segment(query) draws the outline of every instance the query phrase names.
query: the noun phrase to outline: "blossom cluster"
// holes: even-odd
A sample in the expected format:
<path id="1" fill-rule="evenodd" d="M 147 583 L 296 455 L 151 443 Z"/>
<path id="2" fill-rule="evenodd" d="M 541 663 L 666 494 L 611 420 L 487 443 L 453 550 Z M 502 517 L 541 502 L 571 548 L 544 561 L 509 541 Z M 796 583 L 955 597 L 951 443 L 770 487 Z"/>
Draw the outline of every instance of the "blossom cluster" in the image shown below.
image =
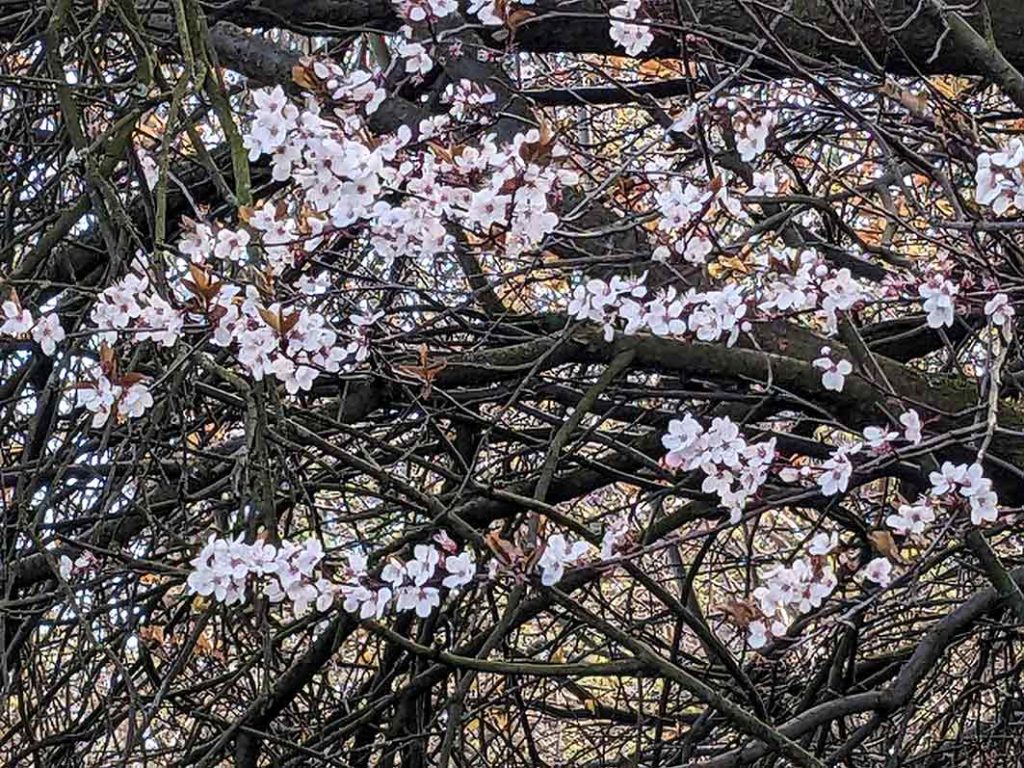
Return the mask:
<path id="1" fill-rule="evenodd" d="M 349 553 L 346 567 L 337 570 L 340 581 L 327 578 L 323 563 L 325 553 L 319 540 L 310 537 L 302 545 L 284 541 L 278 546 L 260 541 L 245 543 L 242 536 L 233 539 L 211 536 L 202 550 L 191 562 L 192 569 L 187 581 L 190 591 L 203 596 L 209 596 L 226 605 L 244 603 L 254 588 L 274 603 L 290 601 L 296 614 L 304 613 L 313 605 L 322 613 L 340 600 L 344 610 L 364 618 L 382 617 L 391 605 L 398 612 L 413 610 L 424 618 L 440 603 L 440 588 L 457 589 L 471 583 L 476 576 L 476 564 L 471 551 L 456 554 L 456 547 L 449 537 L 442 535 L 436 540 L 442 542 L 443 552 L 432 544 L 415 545 L 412 558 L 404 562 L 391 561 L 384 566 L 378 578 L 369 576 L 366 558 L 359 552 Z"/>
<path id="2" fill-rule="evenodd" d="M 572 542 L 566 539 L 562 533 L 556 533 L 548 538 L 538 561 L 538 566 L 542 574 L 542 584 L 550 586 L 563 579 L 565 567 L 577 564 L 590 549 L 590 545 L 586 541 L 579 540 Z"/>
<path id="3" fill-rule="evenodd" d="M 900 433 L 879 426 L 867 426 L 863 432 L 864 441 L 855 441 L 835 446 L 828 459 L 817 465 L 806 465 L 799 467 L 788 466 L 780 470 L 780 478 L 787 482 L 796 482 L 816 474 L 816 482 L 823 496 L 831 496 L 846 492 L 855 469 L 851 457 L 857 455 L 866 446 L 874 452 L 880 454 L 891 450 L 893 442 L 901 437 Z M 914 445 L 919 444 L 922 439 L 920 417 L 915 410 L 911 409 L 900 415 L 899 420 L 904 429 L 902 438 Z"/>
<path id="4" fill-rule="evenodd" d="M 915 533 L 923 531 L 926 524 L 934 521 L 934 510 L 945 502 L 950 505 L 965 504 L 969 508 L 972 523 L 977 526 L 985 522 L 995 522 L 999 515 L 999 501 L 990 479 L 985 477 L 983 467 L 978 463 L 956 465 L 946 460 L 938 470 L 930 473 L 931 497 L 922 497 L 913 506 L 900 508 L 898 518 L 891 517 L 886 521 L 895 529 Z"/>
<path id="5" fill-rule="evenodd" d="M 169 271 L 156 281 L 141 259 L 97 296 L 89 317 L 94 342 L 129 345 L 150 340 L 162 347 L 173 347 L 187 330 L 209 334 L 209 343 L 233 350 L 244 372 L 257 381 L 273 375 L 290 394 L 309 390 L 320 373 L 345 370 L 367 359 L 369 329 L 380 315 L 351 313 L 346 322 L 314 306 L 312 299 L 325 294 L 330 282 L 324 273 L 302 273 L 294 284 L 300 296 L 276 288 L 273 282 L 290 270 L 299 273 L 312 252 L 340 233 L 358 231 L 370 255 L 385 267 L 400 257 L 432 262 L 454 254 L 453 222 L 496 251 L 512 258 L 539 246 L 559 222 L 552 206 L 564 186 L 577 183 L 578 174 L 568 167 L 566 150 L 543 129 L 526 130 L 501 147 L 493 135 L 448 151 L 440 144 L 412 144 L 412 130 L 404 126 L 393 136 L 369 140 L 363 118 L 374 111 L 384 93 L 369 74 L 350 73 L 328 60 L 309 60 L 300 80 L 334 106 L 333 114 L 312 96 L 302 106 L 286 96 L 281 86 L 252 91 L 253 113 L 242 135 L 251 160 L 270 155 L 273 179 L 295 183 L 289 197 L 240 210 L 237 224 L 185 219 L 177 249 L 182 259 L 162 263 Z M 79 401 L 93 413 L 93 424 L 102 426 L 114 413 L 120 418 L 138 417 L 154 402 L 146 384 L 104 372 L 77 386 Z M 49 312 L 36 320 L 13 293 L 3 304 L 2 335 L 34 338 L 46 354 L 53 354 L 65 335 L 57 315 Z M 458 114 L 484 113 L 496 97 L 484 84 L 461 81 L 450 85 L 447 96 Z M 445 116 L 426 118 L 416 127 L 421 141 L 437 136 L 452 120 Z M 429 19 L 446 15 L 444 4 L 428 3 L 424 11 Z M 420 13 L 410 4 L 409 15 Z"/>
<path id="6" fill-rule="evenodd" d="M 928 326 L 933 328 L 950 327 L 953 323 L 955 312 L 955 299 L 959 291 L 958 287 L 940 273 L 934 273 L 918 287 L 918 293 L 922 300 Z"/>
<path id="7" fill-rule="evenodd" d="M 78 577 L 89 573 L 96 569 L 99 563 L 95 555 L 87 550 L 83 550 L 77 557 L 73 559 L 67 554 L 62 554 L 58 561 L 58 571 L 60 576 L 64 581 L 68 581 L 75 577 Z"/>
<path id="8" fill-rule="evenodd" d="M 736 137 L 736 148 L 743 162 L 749 162 L 765 152 L 769 135 L 775 119 L 774 114 L 769 111 L 759 117 L 737 113 L 734 118 L 733 125 Z"/>
<path id="9" fill-rule="evenodd" d="M 415 23 L 421 23 L 429 21 L 435 21 L 447 17 L 458 10 L 458 4 L 453 0 L 400 0 L 396 4 L 401 15 L 406 19 Z"/>
<path id="10" fill-rule="evenodd" d="M 837 546 L 837 536 L 819 533 L 809 543 L 803 556 L 796 558 L 790 566 L 776 565 L 763 575 L 761 585 L 754 590 L 754 597 L 758 602 L 763 618 L 751 621 L 748 627 L 748 642 L 753 649 L 765 647 L 770 636 L 782 637 L 796 615 L 803 614 L 821 606 L 822 602 L 835 590 L 838 582 L 829 556 Z"/>
<path id="11" fill-rule="evenodd" d="M 173 346 L 178 340 L 184 325 L 184 315 L 154 291 L 150 291 L 148 277 L 130 272 L 100 293 L 91 309 L 90 320 L 96 327 L 95 332 L 98 339 L 109 344 L 116 342 L 119 331 L 133 330 L 135 339 L 141 341 L 152 339 L 155 343 L 168 347 Z"/>
<path id="12" fill-rule="evenodd" d="M 51 356 L 55 354 L 57 344 L 65 338 L 65 332 L 56 313 L 48 313 L 41 316 L 38 320 L 34 320 L 30 311 L 21 307 L 16 294 L 12 292 L 11 298 L 2 303 L 3 322 L 0 326 L 0 334 L 15 337 L 29 335 L 40 347 L 45 355 Z"/>
<path id="13" fill-rule="evenodd" d="M 975 200 L 980 204 L 990 206 L 997 215 L 1003 215 L 1012 205 L 1020 211 L 1024 210 L 1024 141 L 1018 137 L 1013 137 L 1005 149 L 995 152 L 981 153 L 977 160 Z"/>
<path id="14" fill-rule="evenodd" d="M 630 56 L 638 56 L 648 49 L 653 42 L 654 38 L 649 24 L 636 23 L 641 6 L 641 0 L 627 0 L 623 3 L 610 8 L 609 13 L 611 18 L 609 31 L 611 39 Z"/>
<path id="15" fill-rule="evenodd" d="M 868 299 L 867 289 L 852 274 L 846 267 L 835 271 L 817 254 L 808 249 L 795 254 L 789 251 L 779 251 L 771 254 L 769 262 L 776 267 L 775 276 L 766 280 L 758 302 L 758 309 L 767 313 L 789 313 L 817 311 L 817 317 L 831 334 L 837 330 L 837 312 L 849 310 Z"/>
<path id="16" fill-rule="evenodd" d="M 79 384 L 77 390 L 78 404 L 83 406 L 93 414 L 91 422 L 93 428 L 101 428 L 115 413 L 118 420 L 138 419 L 155 403 L 147 383 L 135 377 L 129 377 L 119 380 L 112 380 L 102 370 L 97 372 L 93 380 Z"/>
<path id="17" fill-rule="evenodd" d="M 741 436 L 738 426 L 727 417 L 716 417 L 707 430 L 688 413 L 681 419 L 674 419 L 669 424 L 667 433 L 662 437 L 662 444 L 668 451 L 664 460 L 668 467 L 690 471 L 698 469 L 705 475 L 702 485 L 702 492 L 716 494 L 722 506 L 728 509 L 732 523 L 738 522 L 747 503 L 757 492 L 767 479 L 770 468 L 775 456 L 775 438 L 759 443 L 749 443 Z"/>
<path id="18" fill-rule="evenodd" d="M 451 220 L 482 237 L 492 236 L 509 257 L 537 246 L 559 221 L 550 203 L 562 186 L 576 184 L 578 173 L 564 166 L 565 149 L 535 128 L 516 135 L 507 145 L 499 146 L 493 133 L 482 138 L 478 145 L 460 146 L 458 152 L 428 151 L 412 144 L 412 131 L 403 125 L 395 135 L 380 142 L 366 143 L 360 118 L 353 115 L 328 119 L 312 104 L 284 123 L 287 129 L 270 143 L 263 136 L 251 142 L 254 151 L 271 153 L 275 180 L 293 179 L 301 196 L 303 221 L 314 228 L 340 230 L 358 224 L 366 229 L 372 248 L 387 264 L 400 256 L 433 258 L 453 252 L 454 242 L 444 223 Z M 465 120 L 471 113 L 485 113 L 496 95 L 483 84 L 463 80 L 449 85 L 444 97 L 451 103 L 452 117 Z M 429 139 L 449 117 L 424 119 L 416 129 L 420 140 Z M 386 192 L 401 187 L 407 193 L 398 201 Z M 317 68 L 328 66 L 319 62 L 312 67 L 315 75 L 329 76 Z M 261 130 L 259 117 L 251 130 Z"/>
<path id="19" fill-rule="evenodd" d="M 457 82 L 449 83 L 442 94 L 442 100 L 450 106 L 450 114 L 452 118 L 464 121 L 474 117 L 481 122 L 489 118 L 488 113 L 488 106 L 496 101 L 497 97 L 495 93 L 484 84 L 461 77 Z"/>
<path id="20" fill-rule="evenodd" d="M 728 346 L 734 344 L 741 332 L 751 328 L 744 320 L 748 307 L 743 289 L 736 285 L 728 285 L 719 290 L 700 292 L 694 289 L 680 295 L 673 286 L 657 292 L 647 299 L 648 290 L 643 284 L 646 275 L 636 278 L 613 277 L 609 280 L 591 279 L 576 287 L 568 308 L 569 315 L 577 319 L 597 322 L 603 327 L 606 340 L 612 340 L 618 321 L 624 321 L 623 333 L 631 335 L 644 330 L 659 336 L 679 336 L 690 334 L 705 342 L 715 341 L 725 335 Z"/>
<path id="21" fill-rule="evenodd" d="M 703 220 L 712 216 L 720 209 L 738 217 L 742 215 L 742 208 L 738 198 L 730 194 L 729 187 L 718 178 L 706 189 L 689 182 L 684 185 L 681 180 L 674 178 L 669 180 L 668 185 L 655 193 L 654 200 L 660 217 L 657 227 L 658 231 L 672 243 L 672 249 L 687 262 L 696 265 L 704 264 L 713 249 L 713 244 Z M 668 246 L 659 245 L 652 255 L 655 260 L 668 261 L 670 253 Z"/>

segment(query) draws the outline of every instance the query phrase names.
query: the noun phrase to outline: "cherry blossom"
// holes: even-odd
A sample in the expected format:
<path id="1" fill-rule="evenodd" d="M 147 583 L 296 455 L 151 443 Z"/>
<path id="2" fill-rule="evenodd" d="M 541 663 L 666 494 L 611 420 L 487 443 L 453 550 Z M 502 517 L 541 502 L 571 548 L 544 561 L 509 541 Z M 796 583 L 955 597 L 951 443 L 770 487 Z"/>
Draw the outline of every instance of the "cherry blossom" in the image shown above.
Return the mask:
<path id="1" fill-rule="evenodd" d="M 123 391 L 121 387 L 113 383 L 105 376 L 100 374 L 94 382 L 81 385 L 77 391 L 79 404 L 85 406 L 93 415 L 91 424 L 93 428 L 99 428 L 107 422 L 113 410 L 114 403 L 120 398 Z"/>
<path id="2" fill-rule="evenodd" d="M 458 120 L 463 120 L 473 115 L 481 113 L 488 105 L 494 103 L 497 98 L 496 94 L 484 84 L 471 81 L 467 79 L 460 79 L 457 83 L 449 84 L 443 95 L 444 100 L 451 105 L 450 113 L 452 117 Z"/>
<path id="3" fill-rule="evenodd" d="M 400 0 L 397 4 L 400 12 L 407 20 L 417 23 L 445 18 L 458 10 L 458 4 L 453 0 Z"/>
<path id="4" fill-rule="evenodd" d="M 1024 142 L 1018 137 L 1013 137 L 1005 150 L 989 153 L 981 153 L 978 157 L 977 162 L 975 199 L 979 204 L 991 206 L 997 215 L 1004 215 L 1011 205 L 1024 211 L 1024 175 L 1021 170 L 1024 160 Z"/>
<path id="5" fill-rule="evenodd" d="M 826 346 L 821 348 L 821 356 L 813 361 L 813 366 L 823 371 L 821 379 L 822 385 L 826 390 L 838 392 L 843 390 L 845 382 L 845 377 L 852 373 L 853 368 L 851 362 L 844 360 L 834 361 L 831 356 L 831 348 Z"/>
<path id="6" fill-rule="evenodd" d="M 124 390 L 118 402 L 118 415 L 123 418 L 140 418 L 155 402 L 146 384 L 142 382 L 136 382 Z"/>
<path id="7" fill-rule="evenodd" d="M 628 56 L 638 56 L 648 49 L 653 42 L 654 38 L 649 26 L 645 24 L 629 23 L 637 19 L 640 6 L 640 0 L 628 0 L 625 3 L 611 7 L 609 13 L 611 18 L 609 31 L 611 39 L 618 45 L 623 48 Z"/>
<path id="8" fill-rule="evenodd" d="M 955 465 L 949 461 L 944 461 L 938 471 L 930 472 L 929 479 L 932 485 L 932 493 L 936 495 L 942 495 L 956 488 L 966 475 L 967 469 L 967 464 Z"/>
<path id="9" fill-rule="evenodd" d="M 468 7 L 469 13 L 477 16 L 481 23 L 487 26 L 500 26 L 505 23 L 504 19 L 498 14 L 498 5 L 497 0 L 470 0 Z"/>
<path id="10" fill-rule="evenodd" d="M 231 539 L 211 536 L 201 551 L 190 563 L 192 570 L 187 580 L 190 591 L 228 605 L 245 602 L 249 595 L 260 593 L 273 603 L 290 601 L 297 616 L 314 607 L 321 612 L 329 610 L 340 596 L 343 611 L 358 614 L 361 619 L 382 618 L 392 605 L 397 612 L 412 611 L 424 619 L 441 603 L 440 587 L 457 589 L 471 582 L 476 576 L 476 563 L 471 553 L 451 554 L 445 558 L 446 575 L 442 580 L 434 576 L 442 556 L 434 546 L 423 544 L 414 546 L 412 559 L 405 562 L 388 562 L 382 570 L 378 582 L 368 575 L 365 556 L 358 550 L 348 553 L 348 567 L 339 572 L 340 582 L 329 579 L 321 571 L 326 553 L 320 539 L 308 538 L 301 544 L 284 541 L 277 547 L 261 541 L 246 544 L 241 536 Z"/>
<path id="11" fill-rule="evenodd" d="M 824 496 L 832 496 L 846 491 L 854 469 L 849 457 L 858 451 L 860 446 L 856 445 L 852 447 L 841 446 L 835 449 L 829 459 L 820 466 L 822 471 L 816 480 Z"/>
<path id="12" fill-rule="evenodd" d="M 610 560 L 617 556 L 624 547 L 629 534 L 629 521 L 624 513 L 614 518 L 606 527 L 602 539 L 600 550 L 601 560 Z"/>
<path id="13" fill-rule="evenodd" d="M 215 240 L 211 226 L 202 222 L 194 222 L 190 220 L 184 220 L 184 234 L 178 243 L 178 250 L 193 262 L 200 263 L 205 261 L 214 252 Z"/>
<path id="14" fill-rule="evenodd" d="M 994 326 L 1001 328 L 1008 327 L 1015 315 L 1015 310 L 1010 301 L 1006 293 L 998 293 L 984 304 L 984 313 L 990 320 Z"/>
<path id="15" fill-rule="evenodd" d="M 404 61 L 404 67 L 406 72 L 410 74 L 426 75 L 434 67 L 433 62 L 427 52 L 427 49 L 420 43 L 408 41 L 404 41 L 399 45 L 398 52 Z"/>
<path id="16" fill-rule="evenodd" d="M 734 121 L 734 127 L 736 134 L 736 148 L 743 162 L 749 162 L 765 152 L 767 141 L 774 122 L 774 117 L 771 113 L 767 113 L 758 118 L 742 117 L 738 116 Z"/>
<path id="17" fill-rule="evenodd" d="M 397 593 L 396 609 L 400 612 L 412 610 L 421 618 L 426 618 L 440 603 L 440 594 L 437 588 L 426 586 L 407 586 L 399 589 Z"/>
<path id="18" fill-rule="evenodd" d="M 281 85 L 271 89 L 267 88 L 255 90 L 251 92 L 255 107 L 252 123 L 243 138 L 244 145 L 249 151 L 249 160 L 257 160 L 262 154 L 272 154 L 285 144 L 288 133 L 295 127 L 298 116 L 298 110 L 287 98 Z"/>
<path id="19" fill-rule="evenodd" d="M 940 498 L 955 491 L 961 499 L 966 499 L 970 511 L 972 524 L 978 526 L 985 522 L 995 522 L 999 515 L 999 502 L 997 494 L 992 490 L 991 480 L 985 477 L 982 466 L 977 463 L 955 465 L 946 460 L 941 466 L 939 470 L 931 472 L 929 476 L 933 496 Z"/>
<path id="20" fill-rule="evenodd" d="M 869 426 L 863 430 L 864 442 L 867 447 L 877 452 L 883 452 L 889 448 L 891 442 L 895 440 L 899 436 L 897 432 L 890 431 L 883 427 Z"/>
<path id="21" fill-rule="evenodd" d="M 904 438 L 911 443 L 915 445 L 919 444 L 922 440 L 922 425 L 918 412 L 912 408 L 900 415 L 899 420 L 904 428 Z"/>
<path id="22" fill-rule="evenodd" d="M 778 194 L 779 188 L 777 177 L 773 171 L 764 172 L 754 171 L 751 182 L 750 193 L 759 196 L 772 196 Z"/>
<path id="23" fill-rule="evenodd" d="M 935 512 L 927 499 L 922 499 L 913 505 L 901 505 L 897 512 L 886 517 L 886 524 L 895 531 L 902 534 L 922 534 L 935 519 Z"/>
<path id="24" fill-rule="evenodd" d="M 892 575 L 892 564 L 886 557 L 879 557 L 870 561 L 862 571 L 864 578 L 879 585 L 883 588 L 890 586 Z"/>
<path id="25" fill-rule="evenodd" d="M 109 343 L 115 342 L 117 336 L 117 331 L 125 329 L 142 314 L 143 308 L 139 301 L 148 291 L 148 278 L 130 272 L 119 281 L 103 291 L 97 298 L 90 315 L 90 320 L 99 330 L 99 338 Z"/>
<path id="26" fill-rule="evenodd" d="M 542 583 L 546 586 L 552 586 L 562 579 L 566 567 L 576 564 L 590 549 L 590 545 L 584 541 L 569 542 L 562 534 L 558 533 L 549 537 L 538 562 L 538 566 L 542 573 Z"/>
<path id="27" fill-rule="evenodd" d="M 751 648 L 758 649 L 765 647 L 767 644 L 769 636 L 769 631 L 764 621 L 756 620 L 750 623 L 748 627 L 748 642 Z"/>
<path id="28" fill-rule="evenodd" d="M 838 545 L 838 535 L 834 532 L 830 534 L 823 532 L 818 532 L 807 546 L 807 550 L 810 555 L 819 556 L 826 556 L 836 549 Z"/>
<path id="29" fill-rule="evenodd" d="M 32 328 L 33 322 L 31 313 L 26 309 L 21 308 L 17 301 L 13 298 L 3 302 L 2 309 L 3 310 L 4 322 L 0 329 L 0 334 L 15 336 L 27 333 Z"/>
<path id="30" fill-rule="evenodd" d="M 180 312 L 158 295 L 148 296 L 147 303 L 139 317 L 139 322 L 142 329 L 138 336 L 139 340 L 151 339 L 158 344 L 166 347 L 173 346 L 177 341 L 182 331 L 184 320 Z"/>
<path id="31" fill-rule="evenodd" d="M 780 636 L 785 634 L 787 626 L 797 614 L 803 614 L 821 606 L 826 598 L 834 591 L 838 583 L 833 568 L 827 557 L 828 553 L 817 554 L 808 550 L 809 557 L 797 557 L 790 566 L 774 565 L 762 574 L 761 583 L 753 593 L 763 615 L 772 622 L 764 627 L 773 635 Z M 824 548 L 819 541 L 815 551 L 820 551 Z"/>
<path id="32" fill-rule="evenodd" d="M 345 611 L 359 615 L 360 619 L 367 619 L 374 618 L 379 619 L 383 617 L 392 598 L 391 589 L 384 587 L 374 590 L 361 585 L 357 585 L 343 590 L 344 597 L 343 606 Z"/>
<path id="33" fill-rule="evenodd" d="M 849 269 L 843 267 L 832 276 L 822 282 L 821 288 L 825 296 L 822 302 L 822 308 L 828 313 L 833 314 L 837 311 L 845 311 L 851 309 L 859 302 L 864 301 L 865 295 L 862 286 L 853 278 Z"/>
<path id="34" fill-rule="evenodd" d="M 45 355 L 54 356 L 57 344 L 64 340 L 65 332 L 56 313 L 49 313 L 42 316 L 37 323 L 33 326 L 31 331 L 32 337 L 40 346 Z"/>
<path id="35" fill-rule="evenodd" d="M 444 587 L 450 589 L 456 589 L 472 582 L 476 575 L 477 566 L 471 552 L 467 550 L 459 555 L 450 555 L 444 559 L 444 567 L 448 574 L 441 582 Z"/>
<path id="36" fill-rule="evenodd" d="M 939 328 L 952 325 L 955 311 L 954 300 L 959 291 L 955 285 L 939 273 L 935 273 L 926 281 L 919 286 L 918 293 L 923 302 L 924 309 L 927 314 L 927 325 L 932 328 Z"/>
<path id="37" fill-rule="evenodd" d="M 77 576 L 83 575 L 98 565 L 98 561 L 95 555 L 86 550 L 73 559 L 68 554 L 62 554 L 58 561 L 58 571 L 60 576 L 63 580 L 68 581 Z"/>

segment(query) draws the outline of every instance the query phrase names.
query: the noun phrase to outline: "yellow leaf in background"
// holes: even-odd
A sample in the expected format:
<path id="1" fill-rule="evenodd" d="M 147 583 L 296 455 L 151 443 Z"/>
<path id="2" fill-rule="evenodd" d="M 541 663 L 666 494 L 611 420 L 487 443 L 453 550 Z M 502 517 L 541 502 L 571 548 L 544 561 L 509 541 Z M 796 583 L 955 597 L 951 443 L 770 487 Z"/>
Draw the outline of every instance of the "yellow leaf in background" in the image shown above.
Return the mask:
<path id="1" fill-rule="evenodd" d="M 957 99 L 962 92 L 968 88 L 971 84 L 970 80 L 966 78 L 947 76 L 938 76 L 930 78 L 930 82 L 933 88 L 945 97 L 951 100 Z"/>
<path id="2" fill-rule="evenodd" d="M 537 14 L 522 8 L 517 8 L 511 12 L 506 19 L 506 24 L 513 32 L 521 25 L 531 18 L 535 17 Z"/>
<path id="3" fill-rule="evenodd" d="M 857 234 L 863 241 L 869 245 L 877 246 L 881 244 L 884 231 L 884 226 L 874 226 L 857 230 Z"/>
<path id="4" fill-rule="evenodd" d="M 693 76 L 696 72 L 696 62 L 685 63 L 675 59 L 650 59 L 641 63 L 635 70 L 639 73 L 653 78 L 666 79 L 673 79 L 689 75 Z"/>
<path id="5" fill-rule="evenodd" d="M 591 697 L 584 700 L 583 701 L 584 708 L 590 713 L 595 714 L 597 711 L 599 703 L 595 698 Z"/>
<path id="6" fill-rule="evenodd" d="M 301 64 L 298 64 L 292 67 L 292 80 L 303 89 L 313 91 L 317 90 L 319 86 L 319 82 L 312 73 L 311 69 Z"/>
<path id="7" fill-rule="evenodd" d="M 163 645 L 165 641 L 165 632 L 163 626 L 157 625 L 141 626 L 138 633 L 140 638 L 152 647 L 158 647 Z"/>
<path id="8" fill-rule="evenodd" d="M 726 620 L 730 623 L 741 628 L 745 628 L 754 620 L 759 616 L 759 612 L 750 600 L 744 601 L 733 599 L 720 606 L 719 610 L 721 614 L 725 616 Z"/>
<path id="9" fill-rule="evenodd" d="M 901 562 L 899 550 L 890 532 L 886 530 L 876 530 L 869 533 L 868 537 L 873 547 L 882 555 L 898 563 Z"/>
<path id="10" fill-rule="evenodd" d="M 732 256 L 722 256 L 712 263 L 708 265 L 708 273 L 712 278 L 719 279 L 726 276 L 731 273 L 736 273 L 745 275 L 750 273 L 750 267 L 738 257 Z"/>
<path id="11" fill-rule="evenodd" d="M 881 93 L 900 103 L 910 112 L 916 115 L 923 115 L 927 113 L 929 105 L 927 95 L 916 92 L 893 79 L 889 77 L 879 89 Z"/>
<path id="12" fill-rule="evenodd" d="M 717 262 L 724 267 L 743 274 L 749 274 L 751 270 L 748 264 L 747 264 L 737 256 L 724 256 L 718 258 Z"/>
<path id="13" fill-rule="evenodd" d="M 210 655 L 214 651 L 215 645 L 207 632 L 203 632 L 197 639 L 195 645 L 195 652 L 199 655 Z"/>
<path id="14" fill-rule="evenodd" d="M 454 154 L 438 142 L 434 141 L 429 141 L 428 146 L 437 157 L 447 162 L 452 162 L 454 158 Z"/>

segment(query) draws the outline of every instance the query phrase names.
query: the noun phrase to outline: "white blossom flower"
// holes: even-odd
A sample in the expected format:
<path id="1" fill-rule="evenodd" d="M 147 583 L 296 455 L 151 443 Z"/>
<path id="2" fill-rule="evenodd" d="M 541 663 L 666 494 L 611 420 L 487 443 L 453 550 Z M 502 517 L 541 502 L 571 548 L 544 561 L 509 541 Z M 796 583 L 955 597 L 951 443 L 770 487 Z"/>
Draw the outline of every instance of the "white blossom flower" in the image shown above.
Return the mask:
<path id="1" fill-rule="evenodd" d="M 846 491 L 854 469 L 853 465 L 849 458 L 850 450 L 839 448 L 834 451 L 829 459 L 822 464 L 822 471 L 819 475 L 817 481 L 823 495 L 830 496 Z"/>
<path id="2" fill-rule="evenodd" d="M 476 574 L 476 563 L 471 552 L 467 550 L 459 555 L 450 555 L 444 559 L 444 567 L 448 574 L 442 581 L 443 586 L 449 589 L 455 589 L 472 582 Z"/>
<path id="3" fill-rule="evenodd" d="M 902 534 L 922 534 L 935 519 L 934 510 L 927 499 L 922 499 L 913 505 L 901 505 L 897 513 L 887 516 L 886 524 L 895 531 Z"/>
<path id="4" fill-rule="evenodd" d="M 875 583 L 884 588 L 889 586 L 891 582 L 892 572 L 892 564 L 886 557 L 879 557 L 870 561 L 865 567 L 862 572 L 866 579 Z"/>
<path id="5" fill-rule="evenodd" d="M 584 541 L 568 542 L 562 534 L 558 533 L 551 536 L 546 543 L 540 559 L 538 565 L 542 572 L 542 583 L 546 586 L 550 586 L 560 581 L 564 574 L 565 567 L 573 565 L 581 559 L 589 549 L 590 545 Z"/>
<path id="6" fill-rule="evenodd" d="M 50 313 L 41 317 L 33 327 L 31 332 L 33 338 L 40 346 L 44 354 L 52 357 L 56 350 L 56 345 L 65 339 L 65 332 L 56 313 Z"/>
<path id="7" fill-rule="evenodd" d="M 845 379 L 853 370 L 851 363 L 845 360 L 834 361 L 831 357 L 831 349 L 827 346 L 821 348 L 821 356 L 813 361 L 813 366 L 823 371 L 821 381 L 824 388 L 831 391 L 841 392 L 845 384 Z"/>
<path id="8" fill-rule="evenodd" d="M 765 647 L 768 641 L 769 634 L 768 629 L 764 622 L 760 620 L 755 620 L 750 623 L 748 627 L 748 643 L 752 649 L 759 649 Z"/>
<path id="9" fill-rule="evenodd" d="M 922 426 L 920 418 L 916 410 L 910 408 L 900 416 L 899 420 L 904 427 L 904 438 L 908 441 L 915 445 L 919 444 L 922 440 Z"/>
<path id="10" fill-rule="evenodd" d="M 154 403 L 153 398 L 146 385 L 142 382 L 136 382 L 126 389 L 118 402 L 118 415 L 124 418 L 140 418 Z"/>
<path id="11" fill-rule="evenodd" d="M 1002 329 L 1005 338 L 1009 339 L 1012 326 L 1012 321 L 1015 314 L 1015 310 L 1006 293 L 998 293 L 984 305 L 984 312 L 994 326 Z"/>
<path id="12" fill-rule="evenodd" d="M 923 307 L 927 315 L 927 325 L 932 328 L 939 328 L 953 325 L 955 307 L 954 300 L 959 291 L 956 286 L 939 273 L 935 273 L 926 281 L 919 286 L 918 291 L 920 298 L 924 300 Z"/>
<path id="13" fill-rule="evenodd" d="M 815 556 L 826 556 L 838 546 L 838 534 L 834 532 L 830 535 L 824 532 L 819 532 L 813 538 L 807 548 L 808 553 Z"/>

